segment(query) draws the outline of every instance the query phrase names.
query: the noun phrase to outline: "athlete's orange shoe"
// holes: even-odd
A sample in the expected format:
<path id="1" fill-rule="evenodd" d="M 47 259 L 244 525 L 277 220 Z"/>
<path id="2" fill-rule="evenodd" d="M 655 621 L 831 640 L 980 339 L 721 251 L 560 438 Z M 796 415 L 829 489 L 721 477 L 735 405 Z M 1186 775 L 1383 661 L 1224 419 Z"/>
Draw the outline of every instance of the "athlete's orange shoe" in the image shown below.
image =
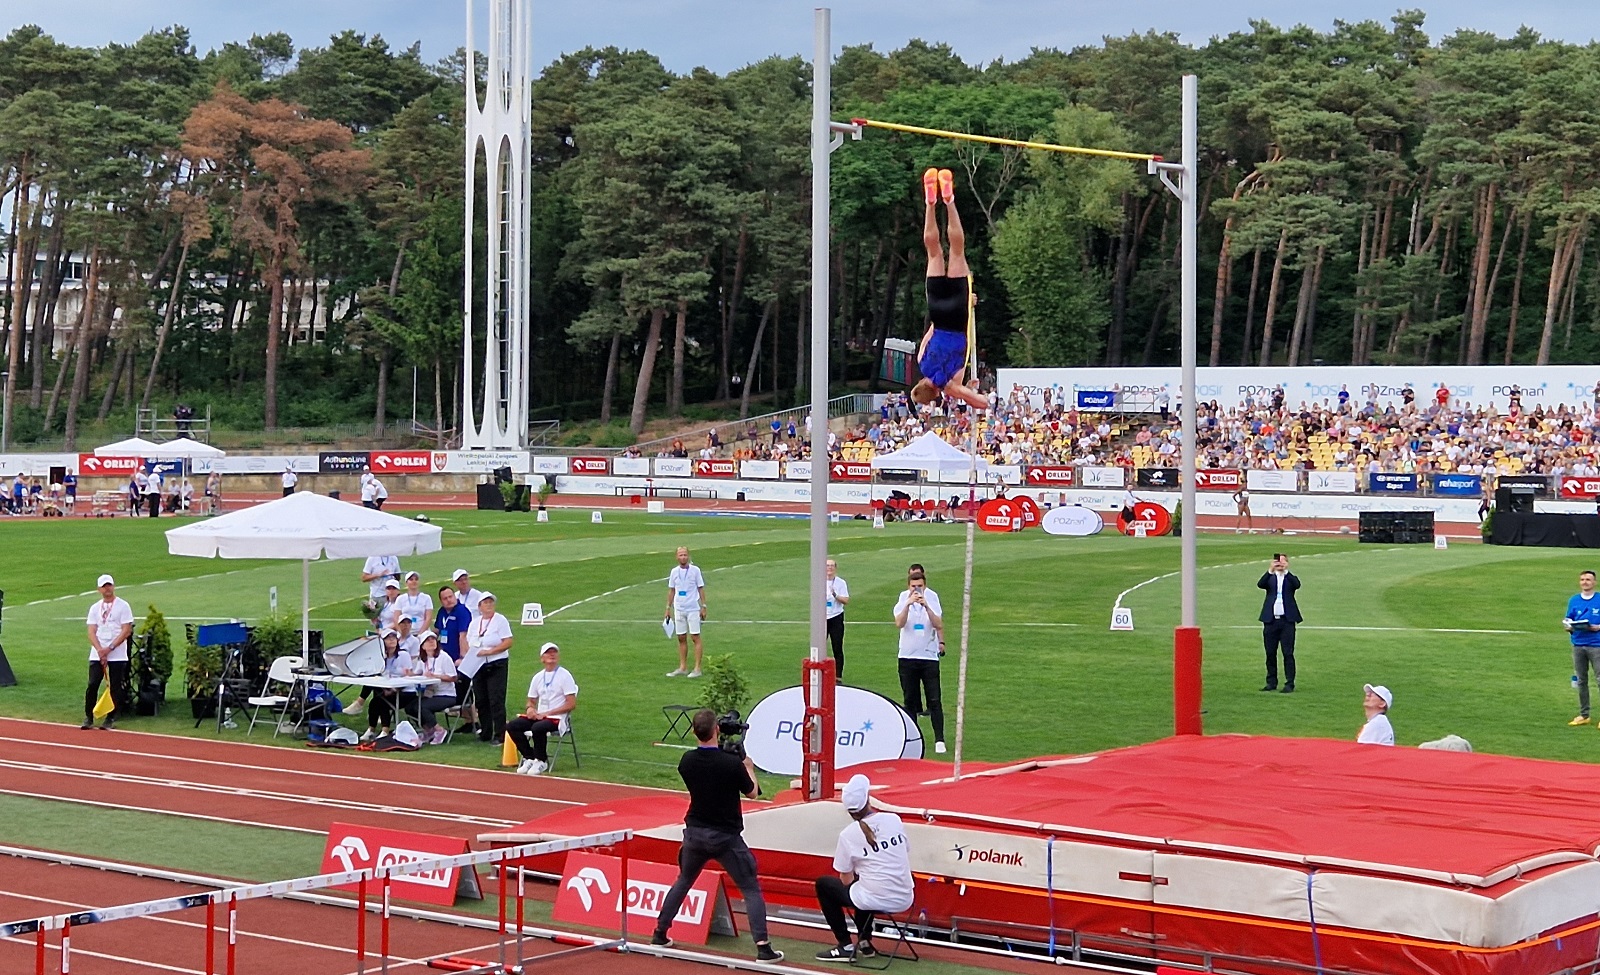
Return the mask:
<path id="1" fill-rule="evenodd" d="M 935 168 L 928 168 L 924 173 L 922 179 L 926 204 L 931 206 L 937 203 L 939 199 L 939 171 Z"/>
<path id="2" fill-rule="evenodd" d="M 947 169 L 940 169 L 937 174 L 940 194 L 944 203 L 948 205 L 953 203 L 954 192 L 953 175 L 952 171 Z"/>

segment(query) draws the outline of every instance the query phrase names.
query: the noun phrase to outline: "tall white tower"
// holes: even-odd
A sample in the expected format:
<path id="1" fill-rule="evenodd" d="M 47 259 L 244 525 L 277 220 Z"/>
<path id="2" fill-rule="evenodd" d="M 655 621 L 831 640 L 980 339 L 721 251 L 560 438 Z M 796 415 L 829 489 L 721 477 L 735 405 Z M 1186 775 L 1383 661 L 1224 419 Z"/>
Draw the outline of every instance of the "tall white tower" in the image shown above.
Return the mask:
<path id="1" fill-rule="evenodd" d="M 481 103 L 472 77 L 480 39 L 475 37 L 473 8 L 486 0 L 467 0 L 467 43 L 468 63 L 465 160 L 466 170 L 465 297 L 462 405 L 464 448 L 522 448 L 527 446 L 529 326 L 529 185 L 531 158 L 531 0 L 489 0 L 486 91 Z M 479 158 L 485 170 L 486 245 L 480 255 L 474 241 Z M 481 402 L 475 403 L 474 333 L 484 335 Z M 479 307 L 487 321 L 474 321 Z"/>

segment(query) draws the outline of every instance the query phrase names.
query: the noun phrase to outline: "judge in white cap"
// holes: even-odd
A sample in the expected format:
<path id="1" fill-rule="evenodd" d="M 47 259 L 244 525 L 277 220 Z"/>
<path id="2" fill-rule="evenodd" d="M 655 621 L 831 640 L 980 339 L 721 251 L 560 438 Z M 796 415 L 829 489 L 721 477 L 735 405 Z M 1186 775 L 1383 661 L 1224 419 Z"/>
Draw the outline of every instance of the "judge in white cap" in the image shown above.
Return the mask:
<path id="1" fill-rule="evenodd" d="M 1388 717 L 1388 712 L 1392 706 L 1393 696 L 1391 692 L 1385 685 L 1364 684 L 1364 710 L 1366 718 L 1357 738 L 1358 743 L 1394 746 L 1395 742 L 1394 731 Z"/>
<path id="2" fill-rule="evenodd" d="M 819 904 L 836 941 L 835 946 L 817 954 L 817 960 L 849 962 L 877 954 L 870 940 L 874 913 L 898 914 L 911 908 L 915 894 L 909 858 L 909 840 L 899 816 L 873 808 L 870 799 L 871 784 L 865 775 L 856 774 L 841 789 L 841 804 L 853 821 L 840 833 L 832 863 L 837 875 L 818 878 L 815 885 Z M 857 939 L 853 944 L 843 915 L 846 907 L 853 908 Z"/>
<path id="3" fill-rule="evenodd" d="M 129 641 L 134 625 L 134 617 L 128 603 L 116 595 L 114 579 L 110 574 L 101 574 L 96 581 L 100 596 L 90 607 L 86 618 L 89 649 L 88 683 L 85 694 L 85 719 L 80 728 L 86 730 L 94 728 L 94 709 L 100 693 L 102 679 L 109 681 L 113 701 L 119 711 L 129 706 L 125 698 L 129 668 Z M 107 730 L 115 726 L 115 711 L 105 716 L 100 727 Z"/>

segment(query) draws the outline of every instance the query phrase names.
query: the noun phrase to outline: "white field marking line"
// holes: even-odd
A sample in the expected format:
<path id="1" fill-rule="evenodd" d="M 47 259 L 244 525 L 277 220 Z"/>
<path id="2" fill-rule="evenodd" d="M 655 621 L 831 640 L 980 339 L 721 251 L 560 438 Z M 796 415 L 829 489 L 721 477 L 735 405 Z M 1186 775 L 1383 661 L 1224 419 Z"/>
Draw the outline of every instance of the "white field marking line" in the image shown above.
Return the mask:
<path id="1" fill-rule="evenodd" d="M 546 619 L 578 606 L 640 587 L 665 583 L 668 576 L 643 582 L 631 584 L 575 601 L 545 614 Z M 710 572 L 730 571 L 769 563 L 761 562 L 711 568 Z M 931 546 L 905 546 L 897 549 L 881 549 L 877 552 L 925 550 Z M 720 547 L 737 547 L 737 545 L 764 544 L 766 542 L 754 542 Z M 631 621 L 598 621 L 585 620 L 573 622 L 633 622 Z M 776 561 L 795 561 L 797 559 L 785 559 Z M 943 544 L 954 545 L 959 543 L 952 542 Z"/>
<path id="2" fill-rule="evenodd" d="M 251 938 L 259 940 L 322 950 L 349 952 L 345 946 L 305 940 L 250 931 L 242 921 L 237 927 L 237 935 L 241 938 Z M 7 896 L 28 901 L 80 910 L 93 910 L 97 905 L 23 894 L 12 891 Z M 132 919 L 174 925 L 185 928 L 201 929 L 207 926 L 203 923 L 155 914 Z M 423 959 L 402 958 L 391 955 L 390 962 L 421 963 Z M 218 926 L 220 931 L 226 931 L 225 922 Z M 26 942 L 32 944 L 30 939 L 18 938 Z"/>
<path id="3" fill-rule="evenodd" d="M 1119 593 L 1114 603 L 1113 610 L 1120 608 L 1123 599 L 1134 591 L 1156 582 L 1181 575 L 1181 570 L 1152 577 Z M 1322 557 L 1357 554 L 1370 554 L 1374 551 L 1394 551 L 1397 546 L 1390 549 L 1368 550 L 1364 552 L 1337 552 L 1315 553 L 1311 555 L 1295 556 L 1299 560 L 1303 560 Z M 1260 559 L 1245 562 L 1198 566 L 1196 571 L 1257 565 Z"/>
<path id="4" fill-rule="evenodd" d="M 160 582 L 183 583 L 196 582 L 225 577 L 246 572 L 255 571 L 258 567 L 239 569 L 193 577 L 167 580 L 159 580 L 143 583 L 131 583 L 119 588 L 134 589 Z M 71 599 L 94 598 L 99 594 L 97 589 L 84 592 L 37 600 L 22 604 L 23 608 Z"/>
<path id="5" fill-rule="evenodd" d="M 463 792 L 479 797 L 486 796 L 574 806 L 586 805 L 586 802 L 548 798 L 484 788 L 464 788 L 412 782 L 369 774 L 351 775 L 287 768 L 270 765 L 243 767 L 253 769 L 265 769 L 286 773 L 370 784 L 391 785 L 411 789 L 425 789 L 444 792 Z M 78 745 L 37 739 L 16 739 L 31 744 L 121 755 L 134 754 L 142 757 L 239 768 L 238 763 L 171 755 L 161 752 L 128 752 L 118 748 Z M 157 743 L 161 749 L 170 746 L 173 735 L 117 729 L 116 736 L 119 741 L 127 737 L 141 737 Z M 487 782 L 505 780 L 503 773 L 463 766 L 428 766 L 417 764 L 418 768 L 436 768 L 476 774 Z M 5 717 L 0 721 L 42 726 L 57 732 L 68 725 L 34 719 Z M 282 757 L 282 747 L 245 741 L 227 742 L 231 747 L 271 751 Z M 330 760 L 366 763 L 373 761 L 371 756 L 329 755 Z M 682 791 L 658 787 L 627 786 L 628 789 L 660 792 L 682 797 Z M 545 774 L 542 778 L 566 782 L 582 782 L 587 785 L 606 784 Z M 211 739 L 187 739 L 204 743 Z"/>
<path id="6" fill-rule="evenodd" d="M 73 797 L 45 794 L 9 789 L 0 789 L 0 794 L 40 800 L 50 802 L 61 802 L 122 811 L 142 812 L 158 815 L 222 823 L 233 825 L 319 835 L 325 835 L 326 831 L 299 827 L 250 821 L 195 813 L 188 813 L 158 808 L 129 805 L 123 802 L 105 802 Z"/>
<path id="7" fill-rule="evenodd" d="M 376 813 L 437 819 L 481 826 L 500 827 L 515 825 L 515 821 L 432 811 L 420 811 L 415 808 L 320 797 L 309 797 L 265 790 L 192 782 L 184 780 L 73 768 L 10 760 L 0 760 L 0 767 L 136 785 L 144 785 L 210 794 L 234 796 L 368 813 Z"/>

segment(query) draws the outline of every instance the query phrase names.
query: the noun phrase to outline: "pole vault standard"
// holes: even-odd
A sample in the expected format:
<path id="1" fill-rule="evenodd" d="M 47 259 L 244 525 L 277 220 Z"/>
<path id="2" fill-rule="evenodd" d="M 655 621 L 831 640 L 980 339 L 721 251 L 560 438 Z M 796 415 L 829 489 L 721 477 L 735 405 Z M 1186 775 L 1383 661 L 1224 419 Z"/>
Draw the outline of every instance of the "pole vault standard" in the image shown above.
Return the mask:
<path id="1" fill-rule="evenodd" d="M 809 656 L 802 672 L 807 694 L 805 792 L 809 800 L 834 796 L 833 670 L 823 653 L 825 637 L 825 564 L 827 548 L 827 383 L 828 369 L 831 152 L 842 144 L 845 133 L 859 141 L 867 128 L 1144 163 L 1182 203 L 1181 290 L 1182 379 L 1180 383 L 1182 452 L 1181 622 L 1174 635 L 1174 726 L 1176 734 L 1200 734 L 1202 642 L 1195 614 L 1195 446 L 1197 147 L 1197 78 L 1186 74 L 1182 80 L 1182 163 L 1167 162 L 1161 155 L 1007 139 L 858 118 L 849 123 L 831 122 L 831 8 L 814 8 L 813 106 L 811 141 L 812 177 L 812 430 Z M 959 775 L 968 651 L 968 608 L 972 554 L 969 529 L 958 691 L 955 769 Z M 975 362 L 975 341 L 969 340 L 969 354 Z"/>

